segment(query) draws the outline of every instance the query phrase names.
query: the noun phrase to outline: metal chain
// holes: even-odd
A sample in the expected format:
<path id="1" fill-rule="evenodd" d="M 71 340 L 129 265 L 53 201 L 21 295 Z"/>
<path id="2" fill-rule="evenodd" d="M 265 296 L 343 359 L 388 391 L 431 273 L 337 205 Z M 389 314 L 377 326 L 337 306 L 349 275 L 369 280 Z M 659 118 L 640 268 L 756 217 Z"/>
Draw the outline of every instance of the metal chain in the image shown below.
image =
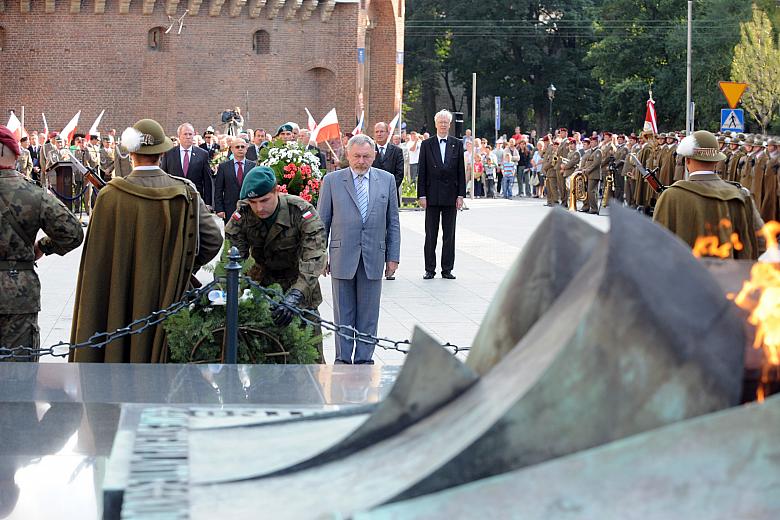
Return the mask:
<path id="1" fill-rule="evenodd" d="M 181 299 L 165 309 L 153 312 L 148 316 L 135 320 L 126 326 L 111 332 L 99 332 L 82 342 L 73 344 L 62 341 L 47 348 L 37 348 L 20 346 L 12 348 L 0 347 L 0 359 L 29 359 L 47 355 L 55 357 L 65 357 L 73 350 L 84 348 L 102 348 L 114 341 L 127 336 L 140 334 L 158 324 L 192 304 L 197 304 L 201 298 L 222 281 L 214 280 L 205 286 L 185 292 Z M 392 350 L 407 354 L 410 340 L 394 340 L 369 334 L 359 331 L 353 327 L 339 324 L 322 318 L 316 311 L 309 309 L 301 309 L 284 301 L 284 294 L 279 291 L 263 286 L 247 277 L 241 278 L 256 290 L 273 306 L 280 305 L 290 310 L 304 322 L 313 326 L 319 326 L 345 339 L 360 341 L 377 346 L 386 350 Z M 469 351 L 471 347 L 462 347 L 448 342 L 442 345 L 454 354 Z"/>
<path id="2" fill-rule="evenodd" d="M 404 354 L 408 354 L 408 348 L 411 344 L 410 340 L 392 340 L 388 338 L 374 336 L 360 331 L 351 326 L 339 325 L 334 322 L 321 318 L 318 313 L 310 309 L 301 309 L 284 301 L 284 295 L 279 291 L 266 287 L 247 277 L 241 277 L 252 287 L 258 290 L 272 305 L 280 305 L 290 310 L 304 322 L 313 326 L 319 326 L 338 335 L 344 339 L 360 341 L 378 346 L 386 350 L 394 350 Z M 463 352 L 470 351 L 470 347 L 463 347 L 447 342 L 443 346 L 451 351 L 453 355 Z"/>
<path id="3" fill-rule="evenodd" d="M 73 350 L 83 348 L 101 348 L 114 341 L 127 336 L 140 334 L 194 303 L 196 303 L 206 294 L 220 282 L 214 280 L 205 286 L 185 292 L 181 299 L 165 309 L 156 311 L 145 317 L 135 320 L 127 325 L 112 332 L 98 332 L 83 342 L 72 344 L 65 342 L 60 342 L 47 348 L 19 347 L 10 348 L 0 347 L 0 360 L 7 359 L 33 359 L 40 356 L 49 355 L 56 357 L 65 357 Z"/>

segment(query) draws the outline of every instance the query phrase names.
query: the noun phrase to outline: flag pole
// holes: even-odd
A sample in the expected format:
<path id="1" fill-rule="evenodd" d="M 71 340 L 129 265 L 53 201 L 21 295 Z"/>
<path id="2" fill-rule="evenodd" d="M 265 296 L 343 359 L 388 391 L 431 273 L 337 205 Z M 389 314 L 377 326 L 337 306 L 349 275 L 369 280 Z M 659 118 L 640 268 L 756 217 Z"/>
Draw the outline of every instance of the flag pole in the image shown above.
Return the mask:
<path id="1" fill-rule="evenodd" d="M 21 125 L 20 136 L 24 137 L 25 129 L 25 107 L 26 106 L 22 105 L 21 110 Z"/>
<path id="2" fill-rule="evenodd" d="M 691 107 L 692 89 L 692 28 L 693 2 L 692 0 L 688 0 L 688 13 L 687 36 L 687 81 L 686 104 L 686 135 L 690 135 L 693 130 Z"/>
<path id="3" fill-rule="evenodd" d="M 472 125 L 472 141 L 471 164 L 471 176 L 472 180 L 471 193 L 471 199 L 474 199 L 474 195 L 476 183 L 475 173 L 474 169 L 476 148 L 475 149 L 476 135 L 476 103 L 477 81 L 477 74 L 473 72 L 472 77 L 472 115 L 471 119 Z"/>

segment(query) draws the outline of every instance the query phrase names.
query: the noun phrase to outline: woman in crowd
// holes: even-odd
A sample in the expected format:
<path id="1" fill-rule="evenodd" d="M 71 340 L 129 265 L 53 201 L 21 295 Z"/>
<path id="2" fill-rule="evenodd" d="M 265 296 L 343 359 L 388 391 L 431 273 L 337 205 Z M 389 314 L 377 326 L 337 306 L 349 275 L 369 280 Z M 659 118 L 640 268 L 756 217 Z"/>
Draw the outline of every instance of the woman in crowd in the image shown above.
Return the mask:
<path id="1" fill-rule="evenodd" d="M 531 159 L 532 171 L 538 182 L 536 185 L 536 193 L 534 194 L 534 198 L 544 198 L 544 176 L 542 172 L 542 156 L 544 149 L 544 141 L 540 140 L 537 143 L 536 148 Z"/>

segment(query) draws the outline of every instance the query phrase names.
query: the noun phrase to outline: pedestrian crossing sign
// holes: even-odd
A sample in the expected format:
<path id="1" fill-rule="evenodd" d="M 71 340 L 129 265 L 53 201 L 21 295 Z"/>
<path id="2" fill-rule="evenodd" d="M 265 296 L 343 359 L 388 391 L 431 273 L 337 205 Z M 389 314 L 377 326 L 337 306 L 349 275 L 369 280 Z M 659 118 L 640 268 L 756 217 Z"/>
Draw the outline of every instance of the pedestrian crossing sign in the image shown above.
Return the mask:
<path id="1" fill-rule="evenodd" d="M 721 109 L 721 132 L 729 131 L 744 132 L 744 113 L 743 109 L 729 109 Z"/>

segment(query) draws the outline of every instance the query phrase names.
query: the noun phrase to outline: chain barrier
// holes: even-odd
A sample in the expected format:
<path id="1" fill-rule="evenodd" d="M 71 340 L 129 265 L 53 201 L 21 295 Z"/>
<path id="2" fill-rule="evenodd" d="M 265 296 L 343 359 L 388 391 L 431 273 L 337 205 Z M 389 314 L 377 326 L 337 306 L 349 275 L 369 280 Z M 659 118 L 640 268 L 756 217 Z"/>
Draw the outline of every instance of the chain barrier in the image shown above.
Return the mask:
<path id="1" fill-rule="evenodd" d="M 60 342 L 47 348 L 19 347 L 10 348 L 0 347 L 0 360 L 7 359 L 33 359 L 46 355 L 50 355 L 54 357 L 64 357 L 69 355 L 70 351 L 83 348 L 102 348 L 114 341 L 127 336 L 140 334 L 189 306 L 196 303 L 213 288 L 218 285 L 219 281 L 215 280 L 202 287 L 186 291 L 180 300 L 164 309 L 156 311 L 145 317 L 135 320 L 127 325 L 112 332 L 98 332 L 83 342 L 72 344 L 65 342 Z"/>
<path id="2" fill-rule="evenodd" d="M 347 340 L 354 340 L 375 345 L 386 350 L 392 350 L 407 354 L 408 348 L 411 344 L 410 340 L 394 340 L 387 338 L 375 336 L 359 331 L 352 326 L 339 325 L 334 322 L 321 318 L 316 311 L 309 309 L 302 309 L 283 301 L 284 295 L 279 291 L 263 286 L 247 277 L 242 277 L 250 286 L 258 290 L 272 305 L 280 305 L 290 310 L 304 322 L 313 326 L 319 326 Z M 470 347 L 460 347 L 449 342 L 442 345 L 454 354 L 470 351 Z"/>
<path id="3" fill-rule="evenodd" d="M 181 299 L 168 307 L 136 320 L 124 327 L 111 332 L 99 332 L 82 342 L 73 344 L 61 342 L 46 348 L 20 347 L 9 348 L 0 346 L 0 360 L 9 359 L 34 359 L 41 356 L 66 357 L 73 350 L 84 348 L 102 348 L 114 341 L 127 336 L 140 334 L 193 304 L 197 304 L 212 289 L 223 281 L 219 278 L 202 287 L 185 292 Z M 241 279 L 261 294 L 272 307 L 280 305 L 288 309 L 304 323 L 330 331 L 345 339 L 359 341 L 377 346 L 385 350 L 391 350 L 407 354 L 411 344 L 410 340 L 394 340 L 369 334 L 359 331 L 353 327 L 339 324 L 322 318 L 315 310 L 302 308 L 284 302 L 284 293 L 261 285 L 244 275 Z M 462 347 L 448 342 L 442 345 L 454 355 L 469 351 L 471 347 Z"/>

